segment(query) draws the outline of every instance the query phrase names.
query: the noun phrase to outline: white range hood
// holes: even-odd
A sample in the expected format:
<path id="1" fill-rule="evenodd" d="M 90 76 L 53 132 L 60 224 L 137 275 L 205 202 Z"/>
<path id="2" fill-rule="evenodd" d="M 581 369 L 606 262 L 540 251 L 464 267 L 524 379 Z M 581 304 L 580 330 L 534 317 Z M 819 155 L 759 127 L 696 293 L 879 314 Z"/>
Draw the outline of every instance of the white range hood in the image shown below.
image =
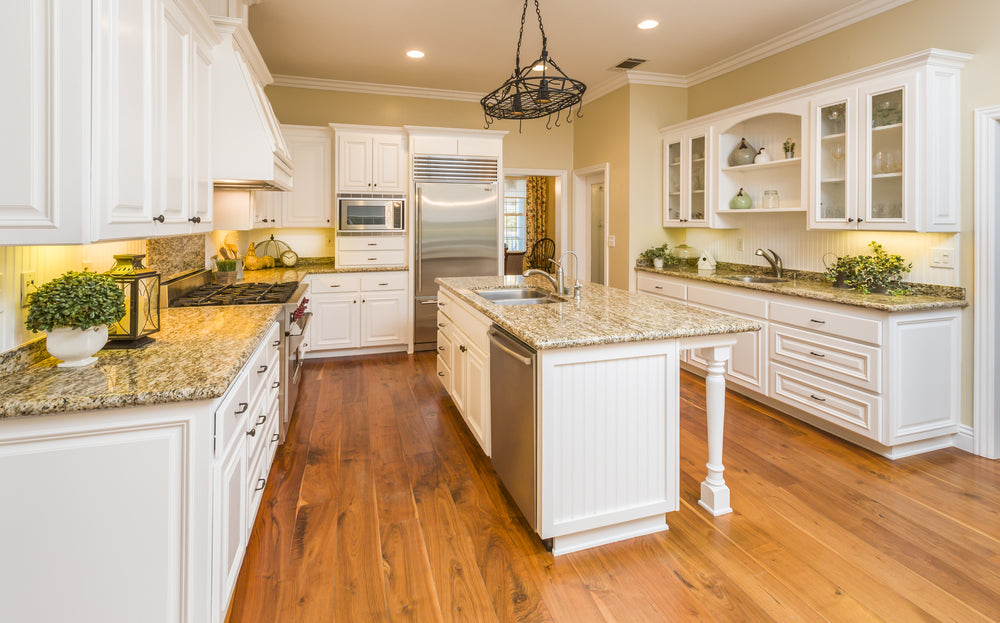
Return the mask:
<path id="1" fill-rule="evenodd" d="M 266 189 L 288 191 L 292 186 L 292 162 L 275 115 L 262 86 L 274 81 L 242 20 L 224 17 L 212 17 L 223 42 L 216 48 L 213 65 L 213 175 L 215 188 Z"/>

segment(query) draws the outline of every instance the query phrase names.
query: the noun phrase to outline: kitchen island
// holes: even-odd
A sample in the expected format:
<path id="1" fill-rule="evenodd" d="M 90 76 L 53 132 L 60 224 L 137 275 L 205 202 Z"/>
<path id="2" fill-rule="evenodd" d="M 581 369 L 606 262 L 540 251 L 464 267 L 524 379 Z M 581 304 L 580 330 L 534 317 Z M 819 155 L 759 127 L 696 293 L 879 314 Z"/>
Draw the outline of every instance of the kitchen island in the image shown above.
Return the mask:
<path id="1" fill-rule="evenodd" d="M 542 539 L 550 539 L 555 555 L 667 529 L 663 514 L 679 508 L 679 358 L 682 351 L 696 349 L 710 362 L 706 386 L 709 455 L 699 503 L 715 516 L 731 512 L 729 491 L 723 477 L 724 368 L 738 333 L 759 330 L 759 323 L 664 301 L 653 296 L 585 283 L 580 300 L 564 299 L 548 304 L 502 305 L 486 300 L 476 292 L 493 289 L 534 287 L 552 290 L 545 279 L 509 276 L 439 279 L 441 287 L 439 326 L 446 332 L 452 322 L 465 326 L 461 331 L 439 340 L 440 374 L 447 384 L 452 373 L 468 387 L 470 371 L 459 373 L 458 363 L 448 364 L 448 344 L 457 341 L 461 353 L 483 349 L 484 327 L 495 325 L 538 353 L 535 373 L 535 452 L 535 517 L 526 517 Z M 487 413 L 494 431 L 503 424 L 504 413 Z M 486 424 L 479 436 L 486 452 L 491 452 Z M 471 412 L 476 393 L 470 388 L 463 408 Z"/>

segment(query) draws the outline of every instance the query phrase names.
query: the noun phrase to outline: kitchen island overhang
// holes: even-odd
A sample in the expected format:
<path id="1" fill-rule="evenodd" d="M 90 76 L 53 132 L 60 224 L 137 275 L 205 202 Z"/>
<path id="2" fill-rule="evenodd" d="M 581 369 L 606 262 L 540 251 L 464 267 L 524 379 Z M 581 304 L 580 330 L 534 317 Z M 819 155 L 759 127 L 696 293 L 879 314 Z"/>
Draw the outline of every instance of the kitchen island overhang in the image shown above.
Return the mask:
<path id="1" fill-rule="evenodd" d="M 729 490 L 723 478 L 722 451 L 726 360 L 739 332 L 759 330 L 758 323 L 595 284 L 586 284 L 581 299 L 543 305 L 496 305 L 479 296 L 475 291 L 503 287 L 541 287 L 546 282 L 507 276 L 438 280 L 442 287 L 463 304 L 536 350 L 536 424 L 537 532 L 542 539 L 551 539 L 553 553 L 557 555 L 667 529 L 664 513 L 679 509 L 679 360 L 683 351 L 697 349 L 709 363 L 706 391 L 709 457 L 699 503 L 714 516 L 731 512 Z"/>

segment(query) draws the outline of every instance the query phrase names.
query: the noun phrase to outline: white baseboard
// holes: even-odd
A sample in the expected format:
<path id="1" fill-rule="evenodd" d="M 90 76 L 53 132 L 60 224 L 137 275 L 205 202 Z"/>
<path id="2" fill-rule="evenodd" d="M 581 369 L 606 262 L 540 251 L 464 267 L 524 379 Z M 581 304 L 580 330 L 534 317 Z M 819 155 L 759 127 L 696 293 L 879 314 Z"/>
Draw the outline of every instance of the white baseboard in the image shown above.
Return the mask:
<path id="1" fill-rule="evenodd" d="M 955 447 L 969 453 L 975 453 L 975 442 L 973 429 L 971 426 L 963 425 L 959 425 L 958 431 L 954 436 L 953 443 Z"/>

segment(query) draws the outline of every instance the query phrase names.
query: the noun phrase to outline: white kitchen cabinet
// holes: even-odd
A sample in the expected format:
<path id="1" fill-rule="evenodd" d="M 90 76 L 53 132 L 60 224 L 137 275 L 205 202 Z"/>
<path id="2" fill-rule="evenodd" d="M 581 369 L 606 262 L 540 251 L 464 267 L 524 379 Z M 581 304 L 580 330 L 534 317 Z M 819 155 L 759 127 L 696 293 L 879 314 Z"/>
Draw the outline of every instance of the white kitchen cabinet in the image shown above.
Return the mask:
<path id="1" fill-rule="evenodd" d="M 810 227 L 816 229 L 899 230 L 906 231 L 958 231 L 960 220 L 959 173 L 960 71 L 967 55 L 934 50 L 911 57 L 893 70 L 809 96 L 813 162 L 810 171 Z"/>
<path id="2" fill-rule="evenodd" d="M 336 192 L 379 192 L 404 193 L 407 189 L 407 174 L 405 140 L 401 132 L 332 124 L 336 135 L 336 151 L 337 169 Z"/>
<path id="3" fill-rule="evenodd" d="M 664 169 L 664 198 L 663 227 L 709 227 L 709 213 L 708 208 L 711 204 L 710 188 L 713 171 L 709 165 L 711 161 L 708 149 L 712 141 L 712 127 L 703 127 L 689 130 L 673 135 L 665 135 L 663 139 Z"/>
<path id="4" fill-rule="evenodd" d="M 336 255 L 337 265 L 345 267 L 376 266 L 403 266 L 407 264 L 406 255 L 406 235 L 356 235 L 341 232 L 336 239 Z"/>
<path id="5" fill-rule="evenodd" d="M 349 355 L 360 349 L 387 348 L 396 349 L 408 343 L 408 272 L 377 272 L 373 273 L 341 273 L 311 276 L 310 308 L 313 313 L 309 350 L 313 353 L 327 351 L 326 356 Z"/>
<path id="6" fill-rule="evenodd" d="M 325 127 L 282 125 L 281 128 L 290 152 L 294 169 L 294 177 L 292 191 L 283 195 L 281 225 L 285 227 L 333 227 L 333 219 L 331 181 L 332 170 L 331 157 L 331 137 L 329 128 Z"/>
<path id="7" fill-rule="evenodd" d="M 283 210 L 289 193 L 281 191 L 254 191 L 252 201 L 252 221 L 250 225 L 250 229 L 269 228 L 279 228 L 283 226 Z"/>
<path id="8" fill-rule="evenodd" d="M 248 529 L 247 500 L 247 464 L 246 443 L 231 443 L 227 452 L 214 468 L 213 482 L 215 487 L 214 508 L 215 541 L 213 587 L 213 621 L 224 621 L 227 612 L 230 598 L 235 587 L 246 549 Z"/>
<path id="9" fill-rule="evenodd" d="M 961 312 L 957 308 L 891 313 L 864 308 L 688 280 L 684 278 L 639 272 L 638 290 L 677 300 L 680 295 L 689 303 L 756 320 L 764 326 L 759 334 L 740 334 L 725 376 L 735 391 L 749 391 L 750 396 L 891 458 L 951 445 L 951 437 L 957 430 L 960 412 L 960 354 Z M 691 353 L 688 363 L 705 368 L 697 353 Z"/>
<path id="10" fill-rule="evenodd" d="M 491 324 L 480 314 L 469 308 L 452 296 L 441 290 L 438 297 L 439 348 L 438 352 L 439 370 L 451 375 L 441 379 L 473 436 L 487 455 L 491 452 L 490 433 L 491 419 L 489 350 L 487 332 Z"/>
<path id="11" fill-rule="evenodd" d="M 8 80 L 13 95 L 0 104 L 0 114 L 12 125 L 0 198 L 0 227 L 4 228 L 3 244 L 85 243 L 105 239 L 132 238 L 210 230 L 211 199 L 204 182 L 205 167 L 198 159 L 205 146 L 196 138 L 211 128 L 211 114 L 206 115 L 204 86 L 217 36 L 201 5 L 193 0 L 143 0 L 124 3 L 6 3 L 0 11 L 0 21 L 6 25 L 3 48 L 7 57 L 35 60 L 14 64 Z"/>

